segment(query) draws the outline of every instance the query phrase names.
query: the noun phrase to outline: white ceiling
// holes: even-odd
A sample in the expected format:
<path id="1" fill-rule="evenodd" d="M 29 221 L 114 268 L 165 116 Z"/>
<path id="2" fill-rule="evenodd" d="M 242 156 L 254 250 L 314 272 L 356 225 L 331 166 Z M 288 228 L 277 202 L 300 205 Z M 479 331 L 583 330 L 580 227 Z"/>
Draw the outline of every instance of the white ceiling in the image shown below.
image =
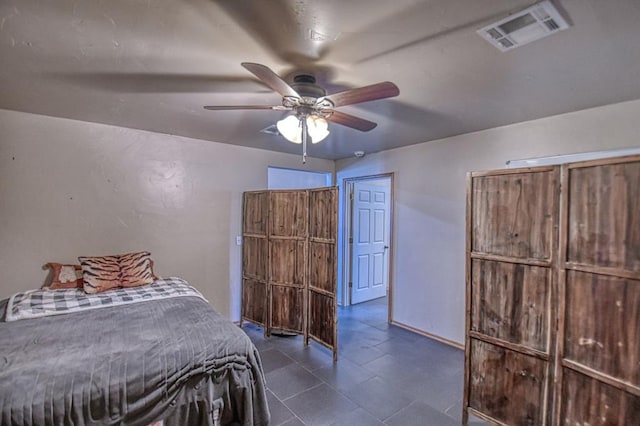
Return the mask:
<path id="1" fill-rule="evenodd" d="M 297 154 L 300 148 L 279 136 L 259 133 L 284 115 L 277 111 L 206 111 L 202 106 L 244 104 L 277 105 L 282 100 L 239 64 L 246 61 L 265 64 L 288 81 L 297 71 L 312 71 L 329 93 L 389 80 L 401 88 L 399 97 L 344 107 L 339 110 L 379 123 L 377 128 L 367 134 L 331 123 L 329 139 L 309 148 L 309 156 L 334 159 L 351 156 L 358 149 L 369 153 L 551 115 L 640 98 L 640 0 L 563 0 L 553 2 L 572 24 L 570 29 L 503 54 L 476 34 L 476 29 L 535 3 L 527 0 L 173 0 L 0 0 L 0 108 L 44 114 Z"/>

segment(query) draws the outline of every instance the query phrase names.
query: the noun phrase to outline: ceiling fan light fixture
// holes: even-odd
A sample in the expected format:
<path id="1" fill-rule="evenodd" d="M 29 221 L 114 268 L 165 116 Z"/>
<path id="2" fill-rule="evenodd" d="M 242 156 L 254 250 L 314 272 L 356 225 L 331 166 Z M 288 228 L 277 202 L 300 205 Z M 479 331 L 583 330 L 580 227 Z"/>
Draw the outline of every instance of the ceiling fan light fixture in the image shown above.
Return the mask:
<path id="1" fill-rule="evenodd" d="M 317 143 L 325 139 L 329 135 L 328 124 L 327 120 L 321 117 L 317 116 L 310 116 L 306 118 L 307 125 L 307 129 L 308 133 L 312 140 L 313 144 Z"/>
<path id="2" fill-rule="evenodd" d="M 293 143 L 299 144 L 302 143 L 302 131 L 301 121 L 294 115 L 290 115 L 285 118 L 281 120 L 279 120 L 276 124 L 278 131 L 284 138 Z"/>
<path id="3" fill-rule="evenodd" d="M 284 138 L 293 143 L 299 144 L 302 143 L 302 133 L 304 130 L 302 124 L 302 120 L 306 120 L 306 126 L 307 132 L 311 139 L 312 143 L 317 143 L 323 140 L 329 135 L 328 124 L 327 120 L 321 117 L 313 115 L 308 116 L 305 118 L 294 115 L 290 115 L 276 123 L 277 130 Z"/>

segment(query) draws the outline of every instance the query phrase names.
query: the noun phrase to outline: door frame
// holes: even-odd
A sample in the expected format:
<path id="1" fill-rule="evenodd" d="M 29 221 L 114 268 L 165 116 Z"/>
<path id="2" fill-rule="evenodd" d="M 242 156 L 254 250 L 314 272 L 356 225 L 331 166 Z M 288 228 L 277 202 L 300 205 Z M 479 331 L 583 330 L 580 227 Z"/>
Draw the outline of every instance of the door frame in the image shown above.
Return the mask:
<path id="1" fill-rule="evenodd" d="M 389 266 L 387 271 L 388 293 L 388 316 L 387 320 L 389 323 L 393 321 L 393 291 L 394 285 L 393 281 L 394 259 L 394 207 L 395 203 L 394 186 L 394 172 L 385 173 L 355 177 L 345 178 L 342 181 L 342 185 L 341 189 L 343 200 L 343 209 L 342 238 L 340 242 L 342 249 L 342 291 L 341 298 L 343 306 L 351 306 L 351 292 L 349 288 L 349 283 L 352 275 L 351 270 L 352 251 L 349 241 L 349 237 L 351 233 L 353 221 L 349 189 L 355 182 L 384 179 L 388 179 L 390 192 L 389 223 L 389 247 L 388 254 Z"/>

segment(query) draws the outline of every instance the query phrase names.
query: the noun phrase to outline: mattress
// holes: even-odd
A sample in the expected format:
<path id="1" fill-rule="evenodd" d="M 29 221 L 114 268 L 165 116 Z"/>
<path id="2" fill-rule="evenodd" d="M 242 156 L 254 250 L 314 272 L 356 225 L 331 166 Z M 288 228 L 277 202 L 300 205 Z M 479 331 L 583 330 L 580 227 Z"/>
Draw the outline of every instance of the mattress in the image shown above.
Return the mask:
<path id="1" fill-rule="evenodd" d="M 165 425 L 212 425 L 216 424 L 267 425 L 269 418 L 264 377 L 259 354 L 245 333 L 210 307 L 206 301 L 196 297 L 179 297 L 11 322 L 0 321 L 0 425 L 146 425 L 162 420 Z M 0 302 L 0 318 L 5 319 L 6 299 Z"/>

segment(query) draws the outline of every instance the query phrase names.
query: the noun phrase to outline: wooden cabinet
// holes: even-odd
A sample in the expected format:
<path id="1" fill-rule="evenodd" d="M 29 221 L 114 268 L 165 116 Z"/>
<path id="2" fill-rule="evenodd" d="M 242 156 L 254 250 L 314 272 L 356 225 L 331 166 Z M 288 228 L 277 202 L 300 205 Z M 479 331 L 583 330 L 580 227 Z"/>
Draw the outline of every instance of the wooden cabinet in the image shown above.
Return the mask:
<path id="1" fill-rule="evenodd" d="M 640 425 L 640 155 L 547 167 L 470 173 L 468 181 L 467 212 L 467 322 L 465 383 L 463 416 L 465 424 L 469 412 L 495 424 L 520 425 Z"/>
<path id="2" fill-rule="evenodd" d="M 322 188 L 309 190 L 292 190 L 258 191 L 244 193 L 243 213 L 243 270 L 242 319 L 264 327 L 266 336 L 276 332 L 303 334 L 305 346 L 310 338 L 331 349 L 335 358 L 337 354 L 337 315 L 336 304 L 337 282 L 337 188 Z"/>

